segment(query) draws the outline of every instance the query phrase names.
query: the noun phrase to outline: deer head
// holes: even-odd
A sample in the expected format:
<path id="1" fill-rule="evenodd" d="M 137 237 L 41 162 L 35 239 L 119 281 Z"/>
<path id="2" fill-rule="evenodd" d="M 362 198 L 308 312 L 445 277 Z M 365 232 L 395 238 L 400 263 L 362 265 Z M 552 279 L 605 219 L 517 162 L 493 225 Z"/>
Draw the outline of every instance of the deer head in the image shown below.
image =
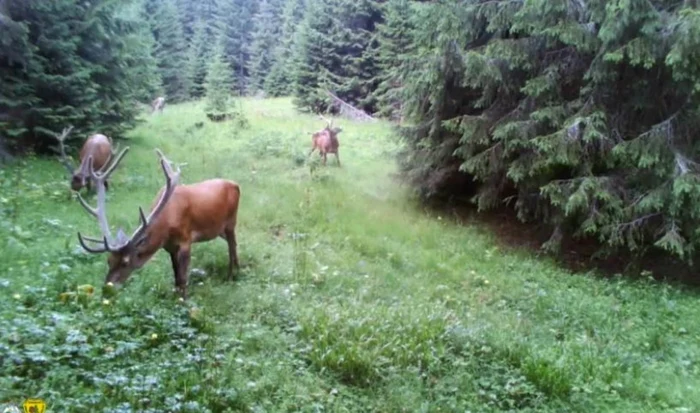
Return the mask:
<path id="1" fill-rule="evenodd" d="M 334 128 L 332 127 L 333 123 L 333 119 L 330 119 L 330 120 L 323 116 L 319 114 L 320 118 L 327 123 L 325 130 L 328 130 L 334 136 L 343 131 L 341 127 L 336 127 Z"/>
<path id="2" fill-rule="evenodd" d="M 71 189 L 77 191 L 86 186 L 87 183 L 90 177 L 90 172 L 88 169 L 88 158 L 82 159 L 80 164 L 77 169 L 75 167 L 70 160 L 70 158 L 66 155 L 64 141 L 74 127 L 72 125 L 63 130 L 61 134 L 55 134 L 56 139 L 58 140 L 60 152 L 60 160 L 71 176 Z M 112 148 L 110 157 L 98 172 L 101 172 L 107 170 L 114 159 L 119 149 L 119 144 L 116 148 Z M 125 148 L 124 153 L 127 152 Z"/>
<path id="3" fill-rule="evenodd" d="M 85 251 L 96 254 L 108 252 L 108 272 L 104 283 L 121 284 L 128 279 L 132 272 L 142 267 L 151 257 L 153 253 L 147 254 L 142 252 L 142 247 L 148 240 L 148 230 L 150 226 L 158 217 L 172 195 L 175 188 L 179 181 L 180 169 L 174 172 L 169 162 L 160 150 L 156 149 L 166 180 L 165 189 L 161 191 L 161 195 L 158 202 L 147 217 L 140 206 L 139 211 L 140 226 L 128 237 L 120 227 L 115 238 L 112 236 L 106 214 L 105 188 L 104 183 L 106 178 L 113 172 L 114 168 L 123 156 L 123 153 L 111 167 L 104 173 L 95 172 L 92 168 L 92 161 L 89 162 L 90 173 L 97 187 L 97 204 L 96 209 L 87 204 L 79 194 L 79 200 L 82 206 L 92 215 L 97 218 L 102 234 L 102 239 L 83 236 L 79 231 L 78 236 L 80 244 Z M 88 246 L 87 242 L 94 244 L 94 246 Z"/>

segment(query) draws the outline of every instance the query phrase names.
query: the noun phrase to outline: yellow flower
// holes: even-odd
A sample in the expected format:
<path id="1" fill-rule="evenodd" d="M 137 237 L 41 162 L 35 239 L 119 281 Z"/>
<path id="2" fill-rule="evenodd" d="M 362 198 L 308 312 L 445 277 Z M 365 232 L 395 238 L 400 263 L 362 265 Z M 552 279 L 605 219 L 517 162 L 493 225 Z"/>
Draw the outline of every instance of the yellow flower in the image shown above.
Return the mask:
<path id="1" fill-rule="evenodd" d="M 94 288 L 93 286 L 89 284 L 85 284 L 85 285 L 78 286 L 78 290 L 83 292 L 89 295 L 92 295 L 94 292 Z"/>
<path id="2" fill-rule="evenodd" d="M 155 333 L 154 332 L 151 336 L 151 340 L 156 340 L 158 337 L 159 336 Z"/>
<path id="3" fill-rule="evenodd" d="M 107 299 L 104 299 L 102 303 L 104 304 L 102 305 L 109 305 L 110 303 L 111 302 Z"/>

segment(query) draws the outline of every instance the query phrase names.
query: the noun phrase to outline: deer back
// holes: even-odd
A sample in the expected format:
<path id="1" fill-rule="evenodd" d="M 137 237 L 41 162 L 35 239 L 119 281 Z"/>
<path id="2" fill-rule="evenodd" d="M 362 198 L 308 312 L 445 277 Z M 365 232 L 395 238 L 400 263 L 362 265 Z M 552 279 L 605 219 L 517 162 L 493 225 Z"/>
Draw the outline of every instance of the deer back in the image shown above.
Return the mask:
<path id="1" fill-rule="evenodd" d="M 337 138 L 337 134 L 333 133 L 333 131 L 328 129 L 324 129 L 320 131 L 313 134 L 313 140 L 314 146 L 320 149 L 324 152 L 334 152 L 339 148 L 339 143 Z"/>
<path id="2" fill-rule="evenodd" d="M 86 176 L 90 173 L 85 169 L 87 157 L 92 156 L 93 160 L 93 165 L 96 170 L 100 169 L 105 165 L 112 155 L 112 141 L 106 136 L 102 134 L 94 134 L 87 139 L 81 149 L 80 154 L 81 165 L 84 165 L 79 172 Z"/>
<path id="3" fill-rule="evenodd" d="M 210 240 L 219 236 L 227 225 L 235 224 L 240 196 L 240 188 L 237 183 L 223 179 L 210 179 L 193 184 L 177 186 L 160 214 L 148 226 L 147 237 L 161 246 Z M 163 186 L 152 202 L 151 210 L 156 207 L 165 189 Z"/>

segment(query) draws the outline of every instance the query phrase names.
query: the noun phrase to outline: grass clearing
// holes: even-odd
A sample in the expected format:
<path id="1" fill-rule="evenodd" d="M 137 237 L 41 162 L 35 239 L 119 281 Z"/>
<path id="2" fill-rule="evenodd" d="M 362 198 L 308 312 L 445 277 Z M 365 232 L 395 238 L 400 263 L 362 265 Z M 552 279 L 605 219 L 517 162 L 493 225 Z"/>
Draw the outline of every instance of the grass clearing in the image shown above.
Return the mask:
<path id="1" fill-rule="evenodd" d="M 700 407 L 700 303 L 696 294 L 671 285 L 570 274 L 547 261 L 502 248 L 477 226 L 456 226 L 446 217 L 431 217 L 409 201 L 391 177 L 396 168 L 391 156 L 398 147 L 387 124 L 355 124 L 341 119 L 340 169 L 331 155 L 327 167 L 320 167 L 317 154 L 306 160 L 311 144 L 309 133 L 324 126 L 317 118 L 295 113 L 288 99 L 242 100 L 251 128 L 207 122 L 200 104 L 171 105 L 129 134 L 131 150 L 112 177 L 107 207 L 111 224 L 131 231 L 138 222 L 138 206 L 148 207 L 164 181 L 153 148 L 157 147 L 182 167 L 182 183 L 220 176 L 238 181 L 242 190 L 237 234 L 242 268 L 235 282 L 226 282 L 226 242 L 218 240 L 193 246 L 189 303 L 179 303 L 173 292 L 173 278 L 167 253 L 159 252 L 115 298 L 98 293 L 106 273 L 106 256 L 85 255 L 78 245 L 76 231 L 98 234 L 97 224 L 71 197 L 63 167 L 53 159 L 31 159 L 0 171 L 0 238 L 4 259 L 0 261 L 0 348 L 0 402 L 20 403 L 27 397 L 43 397 L 50 411 L 155 412 L 316 411 L 629 412 L 693 412 Z"/>

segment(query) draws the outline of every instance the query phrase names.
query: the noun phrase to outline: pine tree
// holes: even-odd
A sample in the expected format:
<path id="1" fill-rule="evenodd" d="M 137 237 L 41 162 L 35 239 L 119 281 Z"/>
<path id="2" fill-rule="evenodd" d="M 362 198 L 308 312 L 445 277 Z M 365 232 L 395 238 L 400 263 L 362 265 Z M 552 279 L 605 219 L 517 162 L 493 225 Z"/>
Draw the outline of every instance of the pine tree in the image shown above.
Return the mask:
<path id="1" fill-rule="evenodd" d="M 225 55 L 232 71 L 235 77 L 235 88 L 239 94 L 243 94 L 246 89 L 249 76 L 248 72 L 249 60 L 248 46 L 251 42 L 251 37 L 253 26 L 253 17 L 257 10 L 257 0 L 222 0 L 220 25 L 224 40 Z"/>
<path id="2" fill-rule="evenodd" d="M 127 13 L 128 18 L 132 23 L 134 31 L 127 38 L 128 51 L 129 49 L 127 68 L 130 73 L 129 77 L 134 80 L 132 83 L 133 94 L 136 100 L 143 103 L 150 102 L 154 97 L 163 94 L 163 89 L 162 80 L 158 68 L 157 61 L 154 56 L 155 50 L 155 40 L 148 24 L 146 13 L 145 2 L 139 1 L 134 1 Z"/>
<path id="3" fill-rule="evenodd" d="M 188 59 L 187 74 L 190 87 L 190 96 L 194 98 L 199 98 L 205 95 L 204 81 L 207 71 L 207 67 L 211 54 L 209 49 L 211 42 L 207 42 L 206 22 L 201 19 L 194 23 L 194 30 L 188 52 Z"/>
<path id="4" fill-rule="evenodd" d="M 384 23 L 377 26 L 377 40 L 375 52 L 379 73 L 377 80 L 378 84 L 375 94 L 380 115 L 395 118 L 401 114 L 401 98 L 400 94 L 402 87 L 401 70 L 404 64 L 406 57 L 411 50 L 412 38 L 414 27 L 412 19 L 412 9 L 410 0 L 389 0 L 384 6 Z"/>
<path id="5" fill-rule="evenodd" d="M 378 68 L 370 47 L 375 26 L 382 19 L 377 0 L 310 0 L 305 18 L 305 22 L 300 31 L 295 93 L 297 106 L 303 110 L 324 110 L 330 103 L 323 89 L 329 90 L 345 101 L 366 110 L 374 111 L 374 99 L 372 93 L 375 87 Z"/>
<path id="6" fill-rule="evenodd" d="M 75 126 L 74 139 L 98 131 L 118 139 L 123 132 L 134 125 L 138 108 L 135 103 L 141 93 L 152 84 L 148 74 L 149 59 L 141 41 L 140 29 L 142 22 L 129 3 L 104 0 L 87 3 L 74 0 L 60 0 L 49 2 L 23 2 L 13 0 L 2 3 L 3 24 L 9 27 L 8 35 L 2 38 L 14 41 L 13 45 L 1 53 L 4 57 L 0 63 L 3 90 L 0 105 L 2 112 L 2 133 L 41 152 L 55 145 L 54 133 L 71 124 Z M 134 65 L 142 66 L 143 70 L 137 69 Z"/>
<path id="7" fill-rule="evenodd" d="M 156 43 L 155 55 L 163 83 L 165 94 L 169 102 L 175 103 L 187 100 L 190 96 L 190 83 L 185 69 L 187 65 L 187 46 L 178 9 L 174 0 L 149 0 L 149 13 L 152 19 L 151 25 Z"/>
<path id="8" fill-rule="evenodd" d="M 278 41 L 279 31 L 279 24 L 276 3 L 272 0 L 261 0 L 259 4 L 259 8 L 253 19 L 253 30 L 251 36 L 251 42 L 248 49 L 250 57 L 248 64 L 248 68 L 250 76 L 248 87 L 250 93 L 256 93 L 263 90 L 264 82 L 270 71 L 272 64 L 272 51 L 275 45 Z"/>
<path id="9" fill-rule="evenodd" d="M 464 1 L 435 3 L 420 8 L 414 19 L 416 26 L 415 46 L 405 63 L 404 110 L 412 126 L 402 129 L 408 149 L 401 159 L 403 172 L 424 197 L 470 195 L 482 211 L 512 200 L 520 219 L 541 221 L 552 227 L 552 237 L 544 246 L 555 251 L 564 237 L 589 237 L 601 242 L 602 253 L 623 249 L 638 254 L 662 251 L 693 263 L 700 240 L 696 203 L 700 198 L 700 170 L 694 160 L 700 157 L 695 131 L 699 125 L 700 69 L 700 14 L 684 2 L 629 0 L 624 7 L 599 0 L 582 3 L 559 3 L 537 0 L 521 3 Z"/>
<path id="10" fill-rule="evenodd" d="M 334 53 L 334 44 L 331 39 L 330 34 L 333 22 L 331 18 L 333 10 L 331 3 L 318 0 L 308 0 L 306 12 L 299 31 L 299 42 L 296 47 L 295 56 L 296 61 L 294 76 L 294 104 L 302 111 L 318 112 L 327 110 L 327 102 L 323 93 L 322 89 L 328 86 L 327 77 L 338 58 L 330 55 Z"/>
<path id="11" fill-rule="evenodd" d="M 293 85 L 294 78 L 290 68 L 293 68 L 295 64 L 294 57 L 295 48 L 299 40 L 299 27 L 304 15 L 306 3 L 304 0 L 288 0 L 284 3 L 284 7 L 281 18 L 282 24 L 279 38 L 276 42 L 277 46 L 274 50 L 272 56 L 273 62 L 268 75 L 265 81 L 264 90 L 270 96 L 288 96 L 292 94 L 294 90 Z"/>
<path id="12" fill-rule="evenodd" d="M 206 90 L 206 104 L 205 111 L 210 118 L 215 120 L 222 119 L 230 115 L 230 100 L 233 83 L 230 68 L 224 56 L 224 43 L 222 38 L 214 52 L 207 72 L 205 84 Z"/>
<path id="13" fill-rule="evenodd" d="M 24 73 L 33 72 L 37 69 L 32 66 L 32 46 L 29 40 L 29 31 L 28 22 L 20 11 L 17 2 L 5 2 L 0 4 L 0 13 L 3 19 L 3 34 L 0 38 L 0 77 L 0 139 L 8 139 L 0 144 L 16 146 L 20 140 L 29 130 L 24 121 L 32 106 L 38 103 L 33 86 L 25 78 Z"/>

